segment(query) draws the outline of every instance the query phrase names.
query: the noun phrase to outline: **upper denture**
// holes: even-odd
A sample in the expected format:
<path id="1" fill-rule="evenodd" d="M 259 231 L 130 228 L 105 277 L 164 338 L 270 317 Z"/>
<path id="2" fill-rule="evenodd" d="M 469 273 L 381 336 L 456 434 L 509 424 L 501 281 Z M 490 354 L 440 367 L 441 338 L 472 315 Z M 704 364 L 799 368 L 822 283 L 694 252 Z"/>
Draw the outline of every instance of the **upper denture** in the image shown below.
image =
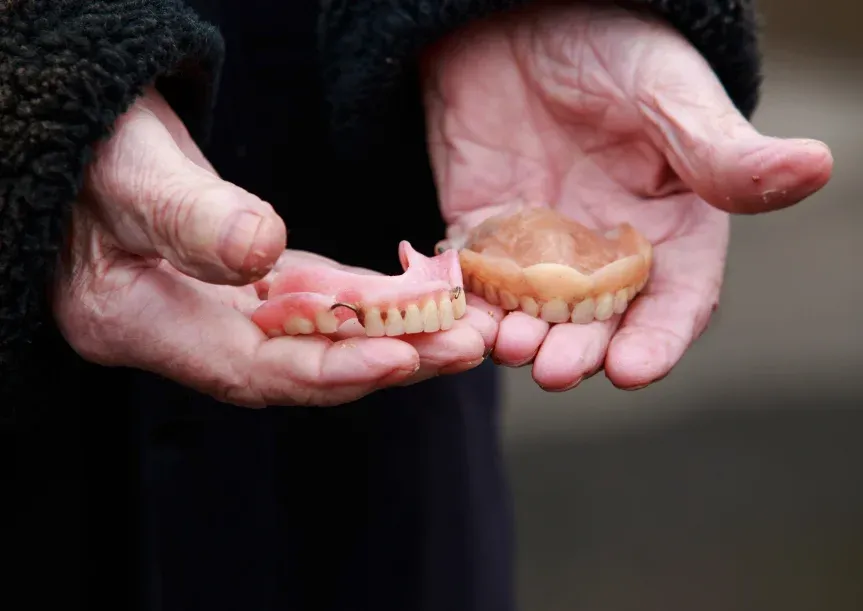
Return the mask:
<path id="1" fill-rule="evenodd" d="M 463 245 L 459 254 L 467 290 L 506 310 L 519 310 L 553 323 L 565 322 L 586 323 L 595 320 L 605 320 L 616 314 L 621 314 L 648 280 L 652 255 L 652 245 L 630 225 L 624 224 L 604 234 L 595 232 L 548 207 L 526 205 L 511 208 L 482 222 L 459 240 Z M 438 244 L 439 251 L 455 246 L 450 240 Z"/>

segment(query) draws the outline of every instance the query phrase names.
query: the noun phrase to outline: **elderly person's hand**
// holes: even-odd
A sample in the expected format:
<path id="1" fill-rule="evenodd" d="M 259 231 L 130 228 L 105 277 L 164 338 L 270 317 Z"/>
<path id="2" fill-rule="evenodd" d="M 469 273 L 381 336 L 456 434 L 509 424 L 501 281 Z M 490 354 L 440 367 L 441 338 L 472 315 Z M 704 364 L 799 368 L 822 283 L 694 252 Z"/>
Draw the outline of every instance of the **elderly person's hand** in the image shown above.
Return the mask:
<path id="1" fill-rule="evenodd" d="M 569 2 L 570 7 L 548 7 L 512 14 L 458 32 L 425 55 L 424 81 L 430 149 L 444 216 L 449 225 L 471 227 L 511 200 L 546 201 L 571 218 L 602 231 L 628 221 L 654 244 L 654 266 L 650 282 L 624 315 L 586 325 L 562 324 L 552 326 L 517 311 L 503 318 L 493 354 L 496 361 L 513 367 L 533 363 L 533 379 L 546 390 L 567 390 L 601 369 L 620 388 L 640 388 L 665 376 L 705 328 L 719 299 L 729 235 L 729 213 L 758 213 L 793 205 L 822 187 L 829 178 L 833 162 L 827 146 L 815 141 L 768 138 L 760 133 L 737 111 L 703 57 L 669 26 L 621 9 Z M 500 311 L 471 296 L 468 301 L 500 316 Z"/>
<path id="2" fill-rule="evenodd" d="M 250 313 L 262 303 L 253 282 L 266 279 L 274 264 L 302 266 L 312 260 L 319 266 L 323 258 L 286 249 L 286 226 L 268 203 L 219 178 L 164 100 L 151 90 L 118 122 L 113 138 L 98 146 L 80 201 L 74 205 L 72 228 L 53 292 L 54 312 L 66 340 L 85 358 L 104 365 L 133 367 L 151 371 L 227 402 L 247 406 L 282 405 L 331 405 L 351 401 L 382 387 L 412 383 L 437 374 L 462 371 L 478 364 L 494 342 L 497 324 L 472 309 L 447 333 L 389 338 L 301 336 L 270 339 L 250 320 Z"/>

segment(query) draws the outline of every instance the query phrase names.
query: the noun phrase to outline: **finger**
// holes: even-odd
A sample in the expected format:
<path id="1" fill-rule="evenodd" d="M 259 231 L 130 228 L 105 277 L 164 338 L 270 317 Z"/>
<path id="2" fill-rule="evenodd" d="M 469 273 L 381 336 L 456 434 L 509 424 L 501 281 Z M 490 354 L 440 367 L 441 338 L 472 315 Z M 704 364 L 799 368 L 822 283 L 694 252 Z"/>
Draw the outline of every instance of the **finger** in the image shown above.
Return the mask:
<path id="1" fill-rule="evenodd" d="M 655 143 L 664 151 L 673 169 L 704 200 L 721 210 L 745 214 L 771 211 L 795 204 L 822 188 L 830 179 L 834 159 L 825 143 L 807 139 L 786 139 L 763 136 L 737 110 L 713 71 L 701 55 L 681 38 L 659 31 L 639 67 L 636 85 L 636 94 L 642 114 Z"/>
<path id="2" fill-rule="evenodd" d="M 420 358 L 415 349 L 408 344 L 395 338 L 351 338 L 335 342 L 321 336 L 279 337 L 263 343 L 252 376 L 254 391 L 265 398 L 270 405 L 311 405 L 322 406 L 337 405 L 356 400 L 376 390 L 400 384 L 420 368 Z"/>
<path id="3" fill-rule="evenodd" d="M 413 384 L 439 375 L 461 373 L 477 366 L 484 361 L 485 343 L 481 334 L 461 318 L 451 330 L 429 334 L 405 335 L 398 338 L 413 346 L 419 355 L 420 369 L 409 378 L 402 385 Z"/>
<path id="4" fill-rule="evenodd" d="M 493 354 L 494 361 L 499 364 L 512 367 L 519 367 L 530 363 L 534 358 L 549 330 L 549 323 L 517 311 L 506 315 L 501 323 Z"/>
<path id="5" fill-rule="evenodd" d="M 493 350 L 497 340 L 501 323 L 505 315 L 504 311 L 498 306 L 491 305 L 483 299 L 471 294 L 467 294 L 467 307 L 464 315 L 459 323 L 468 325 L 477 331 L 482 336 L 484 347 L 483 357 L 488 356 Z"/>
<path id="6" fill-rule="evenodd" d="M 114 136 L 98 148 L 88 176 L 88 199 L 123 248 L 138 255 L 163 257 L 182 272 L 207 282 L 244 285 L 263 276 L 285 248 L 286 230 L 283 222 L 269 204 L 201 168 L 184 155 L 160 120 L 138 103 L 119 121 Z"/>
<path id="7" fill-rule="evenodd" d="M 687 236 L 657 246 L 654 250 L 654 265 L 650 281 L 626 312 L 620 329 L 611 342 L 605 362 L 605 372 L 610 381 L 620 388 L 637 389 L 665 377 L 678 362 L 692 343 L 704 330 L 717 304 L 723 277 L 728 236 L 728 216 L 696 200 L 693 206 L 700 207 L 704 213 L 696 228 Z"/>
<path id="8" fill-rule="evenodd" d="M 615 316 L 606 321 L 597 321 L 587 324 L 559 324 L 552 327 L 538 352 L 533 365 L 533 377 L 539 386 L 548 391 L 562 392 L 573 388 L 599 370 L 602 366 L 609 343 L 620 321 L 620 316 Z"/>

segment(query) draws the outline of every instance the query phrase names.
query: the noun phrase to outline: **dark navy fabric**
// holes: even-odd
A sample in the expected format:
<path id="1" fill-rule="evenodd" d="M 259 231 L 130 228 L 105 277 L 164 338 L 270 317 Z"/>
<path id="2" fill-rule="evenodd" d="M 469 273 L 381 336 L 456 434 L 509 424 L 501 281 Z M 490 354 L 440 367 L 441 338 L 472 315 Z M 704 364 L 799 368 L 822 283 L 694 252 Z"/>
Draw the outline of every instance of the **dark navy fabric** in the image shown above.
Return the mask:
<path id="1" fill-rule="evenodd" d="M 148 609 L 166 611 L 374 610 L 379 611 L 507 611 L 513 608 L 511 515 L 498 442 L 497 392 L 494 368 L 489 364 L 471 373 L 378 393 L 351 405 L 334 408 L 275 408 L 253 411 L 224 406 L 143 373 L 130 373 L 129 401 L 137 417 L 132 424 L 140 458 L 141 589 Z M 272 203 L 288 222 L 290 247 L 312 250 L 351 264 L 398 272 L 397 241 L 406 237 L 426 253 L 443 232 L 424 150 L 423 129 L 415 92 L 404 92 L 404 127 L 391 157 L 341 164 L 330 152 L 315 59 L 315 4 L 248 0 L 205 4 L 203 15 L 218 21 L 226 38 L 227 54 L 208 156 L 223 176 Z"/>

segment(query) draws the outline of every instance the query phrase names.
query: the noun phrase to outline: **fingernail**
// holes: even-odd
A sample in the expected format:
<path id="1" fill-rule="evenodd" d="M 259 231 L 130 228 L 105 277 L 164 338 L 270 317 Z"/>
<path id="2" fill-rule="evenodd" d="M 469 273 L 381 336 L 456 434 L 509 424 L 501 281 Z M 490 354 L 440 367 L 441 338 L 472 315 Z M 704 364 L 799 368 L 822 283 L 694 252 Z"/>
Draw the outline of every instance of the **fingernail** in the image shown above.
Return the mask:
<path id="1" fill-rule="evenodd" d="M 222 260 L 226 266 L 235 271 L 244 271 L 246 262 L 255 246 L 256 238 L 264 224 L 265 219 L 261 216 L 251 212 L 244 211 L 237 213 L 226 222 L 227 227 L 222 236 L 219 253 Z"/>

